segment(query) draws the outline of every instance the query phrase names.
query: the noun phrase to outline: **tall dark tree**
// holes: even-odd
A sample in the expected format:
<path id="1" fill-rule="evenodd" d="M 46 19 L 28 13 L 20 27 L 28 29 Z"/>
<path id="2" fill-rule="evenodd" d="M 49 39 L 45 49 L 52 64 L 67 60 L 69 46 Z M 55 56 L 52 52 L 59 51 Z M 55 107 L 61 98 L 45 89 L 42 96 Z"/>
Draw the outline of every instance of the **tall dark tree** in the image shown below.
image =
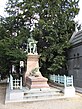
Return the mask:
<path id="1" fill-rule="evenodd" d="M 66 53 L 67 48 L 70 46 L 69 43 L 69 39 L 74 31 L 75 27 L 74 17 L 77 15 L 79 11 L 78 4 L 79 0 L 24 0 L 20 1 L 16 0 L 9 0 L 7 4 L 7 6 L 6 10 L 9 14 L 9 17 L 6 25 L 8 30 L 9 30 L 11 37 L 15 32 L 17 37 L 14 37 L 17 39 L 21 37 L 21 41 L 23 42 L 23 40 L 26 41 L 26 37 L 23 37 L 23 35 L 29 37 L 29 34 L 26 35 L 25 33 L 28 29 L 28 33 L 29 33 L 29 29 L 33 35 L 33 36 L 38 42 L 38 51 L 40 55 L 41 53 L 40 63 L 42 72 L 45 73 L 44 71 L 51 73 L 55 73 L 58 69 L 60 69 L 65 65 Z M 10 25 L 9 27 L 7 26 Z"/>
<path id="2" fill-rule="evenodd" d="M 26 53 L 24 52 L 26 48 L 27 40 L 27 39 L 29 35 L 29 28 L 24 26 L 25 25 L 22 25 L 17 21 L 21 20 L 17 18 L 18 12 L 17 14 L 13 14 L 12 12 L 12 14 L 5 18 L 1 17 L 0 20 L 0 70 L 1 74 L 5 75 L 4 76 L 9 73 L 9 71 L 11 67 L 11 65 L 15 63 L 16 64 L 20 64 L 18 63 L 22 60 L 24 61 L 26 58 Z"/>
<path id="3" fill-rule="evenodd" d="M 75 29 L 75 24 L 74 19 L 76 15 L 77 15 L 79 11 L 78 4 L 79 0 L 45 0 L 28 0 L 21 2 L 19 5 L 20 9 L 23 13 L 24 18 L 29 20 L 30 24 L 34 26 L 35 28 L 33 30 L 33 34 L 36 39 L 37 40 L 39 41 L 38 46 L 38 52 L 41 53 L 41 57 L 40 61 L 42 66 L 43 71 L 55 73 L 55 71 L 56 71 L 61 68 L 65 65 L 66 54 L 66 50 L 69 46 L 69 40 L 71 36 Z M 29 14 L 29 18 L 28 16 Z M 33 21 L 35 22 L 32 22 Z"/>

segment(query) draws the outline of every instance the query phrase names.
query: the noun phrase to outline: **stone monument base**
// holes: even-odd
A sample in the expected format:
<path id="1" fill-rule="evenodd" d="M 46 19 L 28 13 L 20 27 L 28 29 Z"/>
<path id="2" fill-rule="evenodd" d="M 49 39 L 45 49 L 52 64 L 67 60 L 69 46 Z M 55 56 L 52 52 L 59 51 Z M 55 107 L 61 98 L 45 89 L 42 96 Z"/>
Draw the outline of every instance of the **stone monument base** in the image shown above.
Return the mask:
<path id="1" fill-rule="evenodd" d="M 39 88 L 37 89 L 41 88 L 39 89 L 44 88 L 49 88 L 49 85 L 47 83 L 48 79 L 44 77 L 41 76 L 41 77 L 28 76 L 26 78 L 26 87 L 27 85 L 29 89 L 33 89 L 36 88 L 34 89 Z"/>
<path id="2" fill-rule="evenodd" d="M 64 96 L 67 97 L 74 97 L 75 95 L 75 88 L 73 87 L 66 87 L 64 90 Z"/>
<path id="3" fill-rule="evenodd" d="M 10 92 L 10 98 L 9 96 L 10 100 L 18 100 L 23 99 L 24 93 L 23 91 L 19 90 L 13 90 L 11 91 Z"/>

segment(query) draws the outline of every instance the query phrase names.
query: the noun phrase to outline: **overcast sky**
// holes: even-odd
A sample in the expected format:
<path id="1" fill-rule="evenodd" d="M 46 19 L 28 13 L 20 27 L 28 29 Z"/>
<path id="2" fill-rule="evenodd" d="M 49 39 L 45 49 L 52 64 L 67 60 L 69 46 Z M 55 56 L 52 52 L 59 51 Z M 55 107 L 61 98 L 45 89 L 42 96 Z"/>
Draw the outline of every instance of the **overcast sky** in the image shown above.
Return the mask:
<path id="1" fill-rule="evenodd" d="M 77 15 L 75 21 L 79 21 L 79 24 L 82 24 L 82 0 L 80 0 L 79 4 L 80 10 L 78 16 Z M 0 0 L 0 15 L 5 16 L 6 16 L 6 13 L 4 13 L 4 8 L 7 1 L 8 0 Z"/>
<path id="2" fill-rule="evenodd" d="M 79 3 L 80 10 L 78 15 L 76 16 L 76 20 L 79 21 L 79 24 L 82 24 L 82 0 L 80 0 Z"/>
<path id="3" fill-rule="evenodd" d="M 0 0 L 0 15 L 5 16 L 4 9 L 5 5 L 7 1 L 8 0 Z"/>

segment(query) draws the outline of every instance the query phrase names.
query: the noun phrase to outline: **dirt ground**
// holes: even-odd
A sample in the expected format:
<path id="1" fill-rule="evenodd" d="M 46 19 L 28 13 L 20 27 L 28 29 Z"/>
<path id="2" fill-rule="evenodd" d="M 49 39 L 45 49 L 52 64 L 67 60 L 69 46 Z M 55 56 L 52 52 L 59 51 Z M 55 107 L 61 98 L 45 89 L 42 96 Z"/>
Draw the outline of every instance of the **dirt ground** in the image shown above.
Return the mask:
<path id="1" fill-rule="evenodd" d="M 5 97 L 6 85 L 4 84 L 0 84 L 0 109 L 82 109 L 82 94 L 78 94 L 81 96 L 79 97 L 71 98 L 67 99 L 53 100 L 42 101 L 36 102 L 31 102 L 27 103 L 29 102 L 15 103 L 11 103 L 5 104 Z"/>

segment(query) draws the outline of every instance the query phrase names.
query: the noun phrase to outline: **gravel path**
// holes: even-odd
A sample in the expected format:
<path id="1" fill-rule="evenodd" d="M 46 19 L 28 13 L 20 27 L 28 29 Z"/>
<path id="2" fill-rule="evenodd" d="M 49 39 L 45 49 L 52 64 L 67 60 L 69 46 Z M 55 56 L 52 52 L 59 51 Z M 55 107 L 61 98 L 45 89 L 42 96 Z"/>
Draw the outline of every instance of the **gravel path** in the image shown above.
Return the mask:
<path id="1" fill-rule="evenodd" d="M 5 94 L 6 86 L 5 85 L 1 85 L 0 83 L 0 109 L 82 109 L 82 95 L 80 94 L 79 93 L 80 97 L 78 98 L 72 98 L 68 99 L 54 100 L 41 101 L 37 102 L 33 102 L 27 103 L 28 102 L 19 103 L 14 103 L 4 104 L 5 100 Z"/>

